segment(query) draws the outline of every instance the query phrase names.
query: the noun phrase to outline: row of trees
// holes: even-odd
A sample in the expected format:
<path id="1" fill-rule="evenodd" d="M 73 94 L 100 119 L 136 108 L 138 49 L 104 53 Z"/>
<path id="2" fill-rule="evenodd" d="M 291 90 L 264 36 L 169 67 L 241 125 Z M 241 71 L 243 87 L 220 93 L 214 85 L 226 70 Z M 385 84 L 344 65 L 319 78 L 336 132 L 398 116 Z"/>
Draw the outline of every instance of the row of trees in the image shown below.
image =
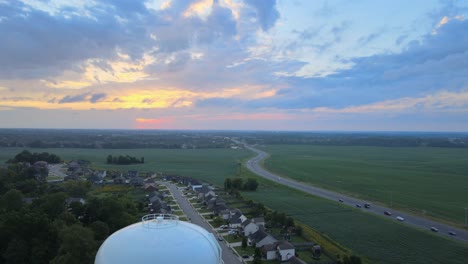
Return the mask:
<path id="1" fill-rule="evenodd" d="M 23 151 L 17 154 L 14 158 L 9 160 L 8 163 L 12 163 L 25 162 L 34 163 L 38 161 L 46 161 L 46 162 L 54 164 L 62 162 L 61 158 L 58 156 L 54 154 L 49 154 L 48 152 L 36 153 L 31 153 L 31 152 L 27 150 L 23 150 Z"/>
<path id="2" fill-rule="evenodd" d="M 127 155 L 123 156 L 122 155 L 116 156 L 108 155 L 107 158 L 107 164 L 129 165 L 132 164 L 143 164 L 144 162 L 144 157 L 141 157 L 139 160 L 138 158 Z"/>
<path id="3" fill-rule="evenodd" d="M 224 189 L 227 191 L 237 190 L 252 191 L 256 191 L 257 188 L 259 184 L 258 183 L 256 179 L 252 178 L 248 178 L 246 182 L 244 182 L 242 178 L 236 178 L 230 179 L 232 178 L 226 178 L 224 182 Z"/>

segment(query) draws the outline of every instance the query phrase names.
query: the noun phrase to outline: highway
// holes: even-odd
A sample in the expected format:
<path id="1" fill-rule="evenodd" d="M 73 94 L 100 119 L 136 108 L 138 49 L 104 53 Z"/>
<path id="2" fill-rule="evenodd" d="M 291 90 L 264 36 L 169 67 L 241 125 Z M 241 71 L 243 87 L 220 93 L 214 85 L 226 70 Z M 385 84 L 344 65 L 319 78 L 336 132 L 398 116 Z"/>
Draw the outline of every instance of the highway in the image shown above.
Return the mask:
<path id="1" fill-rule="evenodd" d="M 292 179 L 279 176 L 268 171 L 259 164 L 268 157 L 267 153 L 248 145 L 244 144 L 245 147 L 251 151 L 256 153 L 258 155 L 247 161 L 246 166 L 252 172 L 262 177 L 301 191 L 337 202 L 341 199 L 343 204 L 347 205 L 362 211 L 383 216 L 385 211 L 391 212 L 392 216 L 387 216 L 389 220 L 398 221 L 395 217 L 399 216 L 405 219 L 399 222 L 428 231 L 429 231 L 432 226 L 438 229 L 438 234 L 453 239 L 468 242 L 468 231 L 461 229 L 452 227 L 448 225 L 424 218 L 416 216 L 400 211 L 395 210 L 391 208 L 372 204 L 370 208 L 364 208 L 365 201 L 331 191 L 315 187 L 308 184 L 301 183 Z M 455 236 L 449 234 L 449 232 L 456 232 Z M 361 208 L 356 208 L 357 203 L 363 207 Z M 236 143 L 241 144 L 239 141 L 233 140 Z"/>

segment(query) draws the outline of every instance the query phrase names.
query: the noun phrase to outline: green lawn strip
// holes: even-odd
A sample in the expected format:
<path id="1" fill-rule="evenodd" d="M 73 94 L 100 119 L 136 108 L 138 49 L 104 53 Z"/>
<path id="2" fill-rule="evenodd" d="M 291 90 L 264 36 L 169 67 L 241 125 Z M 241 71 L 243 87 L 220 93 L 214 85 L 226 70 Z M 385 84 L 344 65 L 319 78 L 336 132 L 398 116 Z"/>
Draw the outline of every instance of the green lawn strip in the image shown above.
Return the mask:
<path id="1" fill-rule="evenodd" d="M 247 246 L 246 248 L 242 248 L 240 245 L 239 247 L 235 247 L 235 249 L 239 254 L 240 256 L 245 255 L 253 256 L 252 255 L 254 254 L 255 250 L 252 246 Z"/>
<path id="2" fill-rule="evenodd" d="M 444 220 L 459 226 L 464 225 L 464 213 L 463 209 L 468 191 L 468 164 L 466 160 L 468 149 L 433 148 L 371 147 L 295 145 L 275 145 L 267 146 L 265 150 L 271 154 L 270 158 L 265 161 L 265 167 L 278 174 L 325 188 L 352 195 L 372 202 L 391 205 L 396 208 L 414 213 Z"/>
<path id="3" fill-rule="evenodd" d="M 231 243 L 240 242 L 242 241 L 242 237 L 235 235 L 228 235 L 223 237 L 227 242 Z"/>
<path id="4" fill-rule="evenodd" d="M 361 257 L 368 257 L 372 262 L 389 263 L 445 263 L 449 258 L 451 263 L 464 263 L 466 259 L 467 245 L 444 238 L 425 231 L 421 231 L 396 222 L 390 221 L 385 218 L 365 213 L 337 203 L 299 192 L 272 182 L 260 179 L 261 187 L 255 192 L 242 192 L 244 197 L 263 203 L 268 207 L 279 212 L 284 212 L 303 223 L 309 225 L 319 232 L 327 235 L 340 244 L 353 250 L 355 254 Z"/>
<path id="5" fill-rule="evenodd" d="M 45 179 L 48 181 L 62 180 L 63 178 L 59 176 L 51 174 Z"/>

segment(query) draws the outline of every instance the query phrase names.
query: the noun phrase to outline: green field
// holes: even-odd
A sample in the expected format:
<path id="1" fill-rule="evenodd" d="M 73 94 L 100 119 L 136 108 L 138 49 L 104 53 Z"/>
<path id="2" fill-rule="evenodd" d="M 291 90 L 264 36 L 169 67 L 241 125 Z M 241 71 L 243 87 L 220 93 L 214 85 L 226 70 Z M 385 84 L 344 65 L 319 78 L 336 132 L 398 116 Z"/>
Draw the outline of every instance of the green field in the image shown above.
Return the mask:
<path id="1" fill-rule="evenodd" d="M 269 208 L 285 213 L 327 235 L 340 244 L 354 251 L 356 255 L 369 258 L 371 263 L 410 263 L 414 264 L 445 263 L 465 263 L 468 256 L 468 245 L 436 235 L 427 230 L 418 230 L 387 219 L 383 216 L 378 216 L 360 211 L 343 205 L 337 202 L 326 200 L 310 195 L 302 193 L 274 183 L 259 179 L 261 183 L 260 188 L 255 192 L 242 192 L 243 196 L 263 203 Z"/>
<path id="2" fill-rule="evenodd" d="M 459 226 L 464 225 L 464 207 L 468 207 L 468 149 L 430 148 L 420 148 L 366 147 L 344 146 L 281 145 L 271 145 L 264 148 L 272 156 L 265 161 L 265 167 L 276 173 L 318 186 L 355 196 L 373 202 L 377 202 L 400 209 L 427 216 L 445 220 Z"/>
<path id="3" fill-rule="evenodd" d="M 129 170 L 149 171 L 179 174 L 185 176 L 192 176 L 205 181 L 222 186 L 225 178 L 235 175 L 238 162 L 251 155 L 250 152 L 240 149 L 235 150 L 231 149 L 82 149 L 60 148 L 55 148 L 51 149 L 28 149 L 32 152 L 47 152 L 57 154 L 63 159 L 67 161 L 75 159 L 81 159 L 91 161 L 94 168 L 118 170 L 124 171 Z M 113 155 L 127 155 L 145 158 L 145 164 L 129 165 L 110 165 L 105 163 L 108 154 Z M 4 162 L 23 150 L 20 148 L 0 148 L 0 163 Z"/>

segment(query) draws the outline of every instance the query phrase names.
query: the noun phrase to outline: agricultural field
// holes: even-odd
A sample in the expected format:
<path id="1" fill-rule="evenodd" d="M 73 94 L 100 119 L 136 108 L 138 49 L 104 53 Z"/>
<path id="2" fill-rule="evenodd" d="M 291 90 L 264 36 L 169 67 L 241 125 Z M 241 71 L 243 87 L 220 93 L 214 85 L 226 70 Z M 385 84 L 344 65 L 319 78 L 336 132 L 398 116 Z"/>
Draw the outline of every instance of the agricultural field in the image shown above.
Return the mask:
<path id="1" fill-rule="evenodd" d="M 468 252 L 468 245 L 435 235 L 426 230 L 422 231 L 406 226 L 394 221 L 390 221 L 383 216 L 372 215 L 343 205 L 342 204 L 299 192 L 270 181 L 258 178 L 260 185 L 256 192 L 243 192 L 242 195 L 246 198 L 261 202 L 271 209 L 284 213 L 324 234 L 343 246 L 351 250 L 357 255 L 366 259 L 365 263 L 412 263 L 416 264 L 445 263 L 465 263 Z"/>
<path id="2" fill-rule="evenodd" d="M 238 169 L 238 163 L 242 160 L 251 155 L 251 153 L 242 149 L 141 149 L 84 149 L 62 148 L 50 148 L 46 149 L 28 149 L 32 152 L 47 152 L 56 154 L 66 161 L 77 159 L 87 160 L 91 162 L 91 167 L 98 169 L 124 170 L 133 170 L 159 172 L 179 174 L 185 176 L 190 176 L 218 185 L 222 186 L 225 178 L 235 175 Z M 123 165 L 106 164 L 106 159 L 109 154 L 114 156 L 117 155 L 126 155 L 145 158 L 145 164 Z M 20 148 L 0 148 L 0 163 L 3 163 L 23 150 Z"/>
<path id="3" fill-rule="evenodd" d="M 464 226 L 464 207 L 468 207 L 468 149 L 442 148 L 430 148 L 416 147 L 412 148 L 388 147 L 325 146 L 301 145 L 270 145 L 264 148 L 272 156 L 263 163 L 267 169 L 281 175 L 328 189 L 358 197 L 371 202 L 375 202 L 417 214 L 442 220 L 458 226 Z"/>

